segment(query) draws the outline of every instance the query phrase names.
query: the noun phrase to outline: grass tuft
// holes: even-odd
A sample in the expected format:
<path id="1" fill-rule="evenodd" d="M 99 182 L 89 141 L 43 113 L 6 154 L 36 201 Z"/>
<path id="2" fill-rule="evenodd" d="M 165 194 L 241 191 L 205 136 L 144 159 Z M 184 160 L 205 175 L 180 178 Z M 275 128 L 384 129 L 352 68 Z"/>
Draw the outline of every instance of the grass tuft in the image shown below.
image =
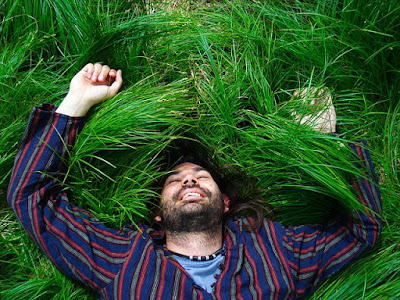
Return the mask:
<path id="1" fill-rule="evenodd" d="M 15 153 L 32 106 L 47 102 L 59 104 L 67 92 L 70 79 L 86 62 L 101 62 L 123 70 L 124 88 L 114 99 L 100 105 L 92 111 L 72 153 L 65 183 L 76 204 L 89 210 L 110 227 L 121 227 L 127 223 L 149 222 L 152 213 L 148 205 L 159 197 L 154 182 L 164 174 L 163 161 L 166 151 L 174 141 L 182 139 L 198 141 L 207 146 L 218 163 L 236 166 L 254 178 L 266 203 L 275 207 L 275 219 L 287 224 L 323 222 L 340 211 L 358 207 L 347 180 L 358 172 L 349 161 L 350 151 L 343 143 L 366 138 L 372 153 L 384 200 L 384 229 L 379 245 L 353 265 L 326 282 L 311 298 L 316 299 L 397 299 L 400 295 L 399 264 L 400 128 L 400 4 L 396 1 L 327 0 L 319 1 L 184 1 L 5 0 L 0 3 L 0 195 L 0 299 L 95 299 L 94 293 L 61 275 L 30 241 L 6 206 L 6 192 Z M 303 105 L 291 96 L 295 89 L 324 85 L 333 94 L 342 138 L 323 135 L 295 122 L 291 111 Z"/>

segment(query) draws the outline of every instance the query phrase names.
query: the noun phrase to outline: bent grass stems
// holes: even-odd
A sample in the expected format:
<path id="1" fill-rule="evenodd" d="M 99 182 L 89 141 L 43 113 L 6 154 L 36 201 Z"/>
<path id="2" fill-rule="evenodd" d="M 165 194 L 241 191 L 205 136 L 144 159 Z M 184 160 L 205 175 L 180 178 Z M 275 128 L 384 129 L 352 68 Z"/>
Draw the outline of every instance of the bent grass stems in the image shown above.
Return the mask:
<path id="1" fill-rule="evenodd" d="M 377 248 L 366 254 L 358 262 L 325 283 L 311 298 L 316 299 L 396 299 L 400 294 L 398 245 L 400 241 L 399 202 L 399 143 L 400 33 L 400 5 L 394 0 L 366 3 L 360 0 L 342 1 L 326 0 L 315 3 L 300 1 L 269 1 L 259 2 L 243 0 L 206 2 L 181 1 L 182 7 L 171 3 L 112 1 L 51 1 L 5 0 L 0 5 L 0 110 L 0 183 L 2 238 L 0 284 L 0 297 L 6 299 L 32 299 L 43 297 L 55 299 L 96 299 L 94 294 L 61 275 L 40 252 L 21 229 L 5 204 L 6 188 L 14 155 L 31 107 L 44 102 L 60 102 L 67 91 L 69 79 L 88 61 L 108 63 L 124 71 L 124 87 L 120 94 L 92 111 L 71 155 L 65 188 L 73 196 L 74 202 L 88 209 L 109 226 L 120 227 L 127 223 L 149 220 L 151 213 L 146 205 L 158 196 L 152 182 L 161 176 L 163 152 L 175 139 L 194 139 L 208 146 L 219 163 L 238 166 L 255 178 L 265 200 L 277 208 L 276 218 L 287 223 L 295 223 L 326 220 L 326 212 L 341 204 L 341 211 L 357 207 L 346 179 L 358 173 L 348 161 L 349 149 L 339 145 L 358 138 L 368 138 L 384 198 L 384 230 Z M 303 126 L 294 123 L 289 111 L 289 103 L 294 89 L 323 85 L 332 91 L 340 122 L 341 139 L 320 135 Z M 311 202 L 310 196 L 320 200 Z"/>

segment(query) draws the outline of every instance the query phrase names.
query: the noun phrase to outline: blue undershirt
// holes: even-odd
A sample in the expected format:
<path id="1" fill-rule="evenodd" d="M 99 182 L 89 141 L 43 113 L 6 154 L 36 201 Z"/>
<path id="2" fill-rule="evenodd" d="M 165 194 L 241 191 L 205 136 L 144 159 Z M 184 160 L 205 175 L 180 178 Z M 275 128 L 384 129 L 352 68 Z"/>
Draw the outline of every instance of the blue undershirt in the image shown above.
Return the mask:
<path id="1" fill-rule="evenodd" d="M 211 292 L 218 277 L 222 270 L 223 260 L 224 262 L 224 257 L 221 253 L 216 258 L 206 261 L 194 261 L 188 258 L 185 258 L 177 255 L 173 255 L 173 258 L 177 260 L 181 266 L 185 269 L 197 285 L 203 288 L 208 292 Z"/>

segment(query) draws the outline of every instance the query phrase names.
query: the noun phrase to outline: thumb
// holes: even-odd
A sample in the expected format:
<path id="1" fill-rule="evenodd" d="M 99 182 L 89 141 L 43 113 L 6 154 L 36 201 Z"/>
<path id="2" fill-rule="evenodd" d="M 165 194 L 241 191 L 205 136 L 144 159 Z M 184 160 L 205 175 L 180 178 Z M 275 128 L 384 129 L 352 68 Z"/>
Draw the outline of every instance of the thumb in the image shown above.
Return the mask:
<path id="1" fill-rule="evenodd" d="M 114 81 L 109 87 L 109 96 L 112 97 L 116 95 L 121 87 L 123 82 L 122 75 L 122 71 L 120 70 L 118 70 Z"/>

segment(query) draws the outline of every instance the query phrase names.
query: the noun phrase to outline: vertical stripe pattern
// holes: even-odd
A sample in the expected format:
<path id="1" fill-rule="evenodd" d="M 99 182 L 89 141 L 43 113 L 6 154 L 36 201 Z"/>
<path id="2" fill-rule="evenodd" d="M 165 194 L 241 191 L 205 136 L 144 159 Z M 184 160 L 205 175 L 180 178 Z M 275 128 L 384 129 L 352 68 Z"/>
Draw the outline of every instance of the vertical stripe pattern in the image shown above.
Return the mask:
<path id="1" fill-rule="evenodd" d="M 63 178 L 69 153 L 84 122 L 84 118 L 73 118 L 55 113 L 53 105 L 44 105 L 33 110 L 17 154 L 8 192 L 8 202 L 21 224 L 35 242 L 59 269 L 69 276 L 78 280 L 98 291 L 101 299 L 269 299 L 293 299 L 307 296 L 328 277 L 353 261 L 364 251 L 374 245 L 380 232 L 381 198 L 371 160 L 366 144 L 352 145 L 355 157 L 360 159 L 357 164 L 365 176 L 354 181 L 354 187 L 359 201 L 370 210 L 354 212 L 353 216 L 346 216 L 328 226 L 312 225 L 285 228 L 279 223 L 265 220 L 261 226 L 252 232 L 244 230 L 255 221 L 251 218 L 235 218 L 227 222 L 224 239 L 225 261 L 212 293 L 208 293 L 196 284 L 183 268 L 166 253 L 163 247 L 152 240 L 153 230 L 141 224 L 138 230 L 129 229 L 125 231 L 107 228 L 88 213 L 70 203 L 60 184 Z"/>

